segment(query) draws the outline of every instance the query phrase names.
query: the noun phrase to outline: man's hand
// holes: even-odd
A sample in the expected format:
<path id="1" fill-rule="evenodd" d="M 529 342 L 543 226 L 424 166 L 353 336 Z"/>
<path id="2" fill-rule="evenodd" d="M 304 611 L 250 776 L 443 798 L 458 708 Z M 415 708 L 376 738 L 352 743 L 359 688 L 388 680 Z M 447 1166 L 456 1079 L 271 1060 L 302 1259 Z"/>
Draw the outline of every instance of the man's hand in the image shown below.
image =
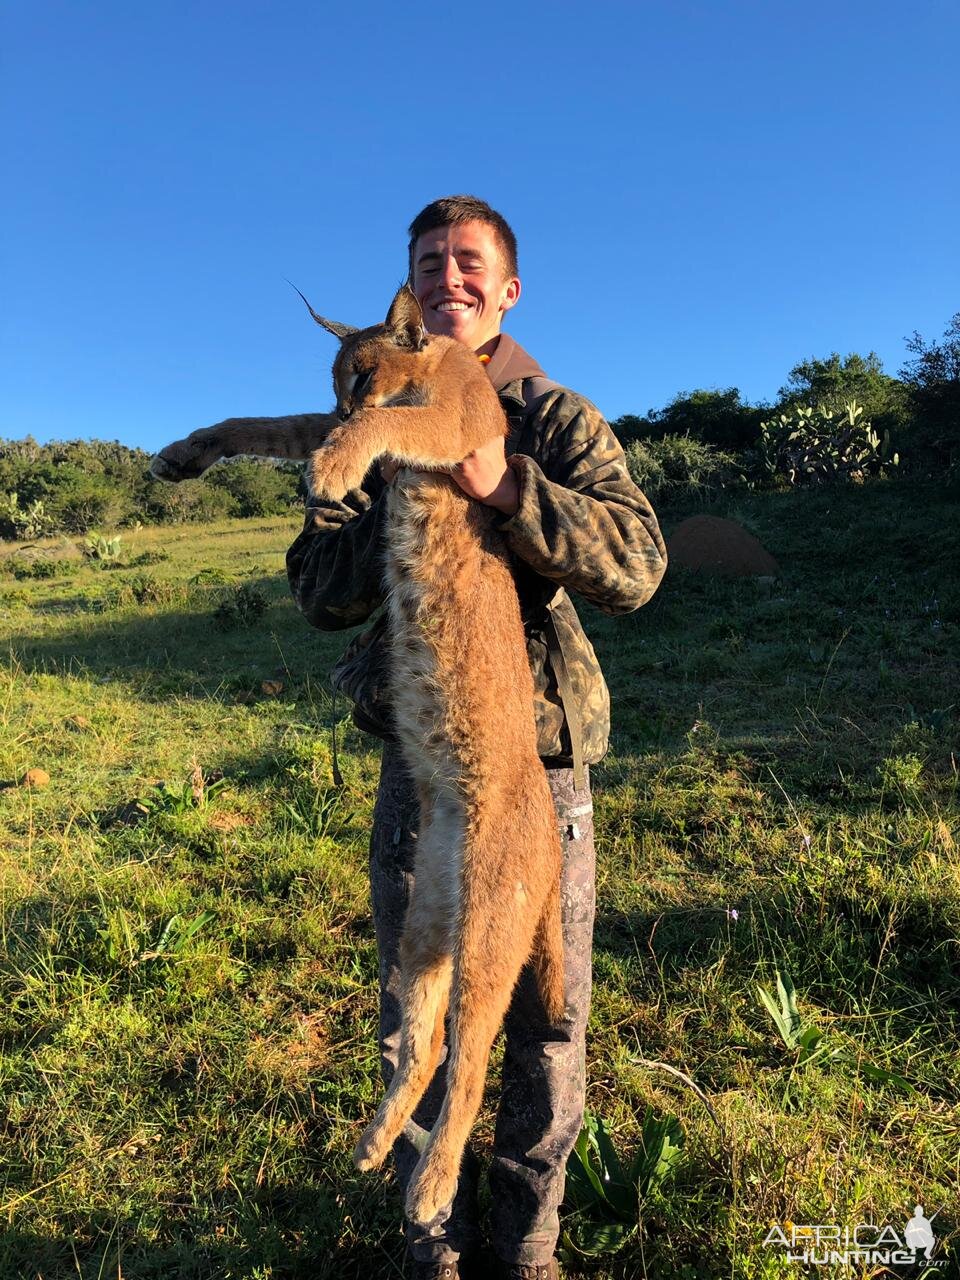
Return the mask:
<path id="1" fill-rule="evenodd" d="M 514 515 L 519 508 L 519 483 L 515 473 L 508 467 L 505 452 L 505 442 L 503 436 L 494 436 L 465 457 L 451 472 L 452 477 L 462 490 L 471 497 L 508 515 Z"/>
<path id="2" fill-rule="evenodd" d="M 471 497 L 508 515 L 514 515 L 519 508 L 519 483 L 515 474 L 506 462 L 504 438 L 497 435 L 469 454 L 448 472 L 460 488 Z M 387 484 L 392 481 L 401 465 L 394 458 L 387 458 L 381 465 L 381 473 Z"/>

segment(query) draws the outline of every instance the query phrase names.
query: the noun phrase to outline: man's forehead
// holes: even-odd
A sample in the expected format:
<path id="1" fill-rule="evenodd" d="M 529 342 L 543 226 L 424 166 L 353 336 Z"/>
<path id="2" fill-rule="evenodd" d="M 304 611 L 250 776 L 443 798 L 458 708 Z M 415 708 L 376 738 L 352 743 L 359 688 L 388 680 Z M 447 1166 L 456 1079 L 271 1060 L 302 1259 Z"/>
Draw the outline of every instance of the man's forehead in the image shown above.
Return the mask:
<path id="1" fill-rule="evenodd" d="M 498 253 L 498 246 L 494 230 L 484 222 L 472 221 L 465 223 L 438 227 L 425 232 L 417 239 L 414 254 L 414 262 L 418 261 L 425 256 L 450 252 L 456 255 L 468 251 L 472 251 L 483 257 L 496 257 Z"/>

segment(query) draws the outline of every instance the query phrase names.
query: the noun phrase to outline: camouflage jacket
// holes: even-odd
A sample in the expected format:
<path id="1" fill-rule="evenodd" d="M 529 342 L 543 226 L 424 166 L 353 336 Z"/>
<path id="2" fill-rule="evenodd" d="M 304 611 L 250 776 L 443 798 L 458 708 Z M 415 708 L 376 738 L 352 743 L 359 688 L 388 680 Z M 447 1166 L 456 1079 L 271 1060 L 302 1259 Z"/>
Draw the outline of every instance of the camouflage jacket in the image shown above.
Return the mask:
<path id="1" fill-rule="evenodd" d="M 595 763 L 606 753 L 609 730 L 609 695 L 599 665 L 567 593 L 571 589 L 611 616 L 630 612 L 649 600 L 667 567 L 664 543 L 651 506 L 629 476 L 622 448 L 598 410 L 587 400 L 559 386 L 529 403 L 524 397 L 524 380 L 544 376 L 538 365 L 508 335 L 502 335 L 487 369 L 509 421 L 508 461 L 519 482 L 519 510 L 512 516 L 497 514 L 495 521 L 511 552 L 534 683 L 539 755 L 553 764 L 570 764 L 572 744 L 548 650 L 544 610 L 550 608 L 580 718 L 584 762 Z M 287 552 L 287 573 L 297 605 L 311 624 L 323 630 L 345 629 L 366 621 L 386 599 L 382 578 L 386 506 L 384 482 L 376 465 L 343 501 L 309 505 L 304 529 Z M 332 684 L 353 700 L 355 723 L 381 737 L 391 737 L 385 633 L 389 621 L 385 610 L 371 628 L 355 638 L 333 670 Z"/>

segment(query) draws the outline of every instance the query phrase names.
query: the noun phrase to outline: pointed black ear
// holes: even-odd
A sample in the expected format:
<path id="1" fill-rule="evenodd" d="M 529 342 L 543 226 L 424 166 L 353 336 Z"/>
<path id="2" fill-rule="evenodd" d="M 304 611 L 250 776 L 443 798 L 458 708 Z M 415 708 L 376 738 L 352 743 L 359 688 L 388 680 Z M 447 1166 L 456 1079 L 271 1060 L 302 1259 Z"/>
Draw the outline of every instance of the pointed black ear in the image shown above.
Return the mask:
<path id="1" fill-rule="evenodd" d="M 351 326 L 328 320 L 315 312 L 301 291 L 294 286 L 288 281 L 302 299 L 315 322 L 329 332 L 338 337 L 341 341 L 359 331 L 357 327 Z"/>
<path id="2" fill-rule="evenodd" d="M 392 302 L 385 323 L 385 328 L 396 344 L 402 347 L 420 350 L 424 344 L 425 338 L 422 311 L 419 303 L 409 286 L 405 285 L 399 289 Z"/>

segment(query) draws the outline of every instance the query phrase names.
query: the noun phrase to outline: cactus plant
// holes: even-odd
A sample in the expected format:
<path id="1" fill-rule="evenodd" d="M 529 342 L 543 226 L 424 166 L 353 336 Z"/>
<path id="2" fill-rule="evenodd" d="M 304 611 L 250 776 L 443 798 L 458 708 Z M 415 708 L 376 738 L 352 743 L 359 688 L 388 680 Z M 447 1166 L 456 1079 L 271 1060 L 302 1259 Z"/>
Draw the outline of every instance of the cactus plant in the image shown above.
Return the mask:
<path id="1" fill-rule="evenodd" d="M 798 406 L 792 412 L 761 424 L 760 458 L 765 471 L 771 476 L 784 476 L 792 485 L 840 479 L 862 481 L 868 473 L 880 473 L 899 464 L 899 456 L 891 450 L 889 433 L 885 432 L 882 440 L 873 430 L 870 422 L 862 419 L 863 408 L 851 400 L 840 415 L 813 406 Z"/>
<path id="2" fill-rule="evenodd" d="M 6 525 L 14 538 L 32 540 L 42 537 L 52 531 L 53 519 L 45 510 L 43 500 L 37 499 L 27 506 L 21 506 L 18 492 L 7 492 L 0 503 L 0 525 Z"/>
<path id="3" fill-rule="evenodd" d="M 84 540 L 83 553 L 91 559 L 99 561 L 114 561 L 118 559 L 121 549 L 121 535 L 108 539 L 99 533 L 94 533 Z"/>

